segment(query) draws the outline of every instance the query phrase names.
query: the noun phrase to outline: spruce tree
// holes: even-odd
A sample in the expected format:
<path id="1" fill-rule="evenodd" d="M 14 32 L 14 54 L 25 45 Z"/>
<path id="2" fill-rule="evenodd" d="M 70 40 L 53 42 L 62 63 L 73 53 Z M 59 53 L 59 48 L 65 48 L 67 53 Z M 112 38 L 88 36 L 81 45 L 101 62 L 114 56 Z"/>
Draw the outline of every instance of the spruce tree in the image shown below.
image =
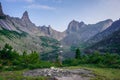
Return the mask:
<path id="1" fill-rule="evenodd" d="M 75 59 L 80 59 L 81 57 L 81 53 L 79 48 L 76 49 Z"/>

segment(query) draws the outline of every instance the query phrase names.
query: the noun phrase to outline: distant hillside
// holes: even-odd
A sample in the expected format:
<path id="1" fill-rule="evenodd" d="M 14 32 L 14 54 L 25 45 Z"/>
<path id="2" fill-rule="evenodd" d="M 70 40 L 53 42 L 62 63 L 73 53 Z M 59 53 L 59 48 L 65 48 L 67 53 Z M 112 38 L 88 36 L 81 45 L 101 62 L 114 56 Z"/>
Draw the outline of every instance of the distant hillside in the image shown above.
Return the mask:
<path id="1" fill-rule="evenodd" d="M 22 33 L 21 34 L 15 31 L 11 31 L 4 29 L 2 30 L 0 30 L 0 44 L 1 42 L 0 46 L 3 47 L 5 43 L 8 43 L 14 47 L 17 51 L 22 52 L 25 50 L 30 52 L 31 51 L 37 51 L 42 53 L 43 52 L 47 52 L 51 51 L 55 49 L 57 49 L 58 45 L 59 47 L 59 42 L 56 40 L 55 39 L 43 36 L 39 37 L 30 36 L 30 35 L 24 32 Z"/>
<path id="2" fill-rule="evenodd" d="M 66 32 L 66 36 L 60 41 L 65 45 L 67 45 L 72 46 L 70 45 L 78 46 L 90 39 L 92 37 L 108 28 L 112 23 L 113 21 L 110 19 L 107 20 L 98 22 L 99 23 L 93 24 L 88 24 L 88 25 L 83 22 L 79 22 L 74 20 L 69 23 L 68 28 L 65 32 Z"/>
<path id="3" fill-rule="evenodd" d="M 93 45 L 89 47 L 85 50 L 88 52 L 92 52 L 96 50 L 100 51 L 101 52 L 106 52 L 115 53 L 119 53 L 120 55 L 120 20 L 115 21 L 108 29 L 107 29 L 99 34 L 95 36 L 94 36 L 92 40 L 95 40 L 95 38 L 98 38 L 98 40 L 101 40 L 96 43 L 90 45 Z M 102 39 L 99 39 L 100 37 L 99 38 L 100 34 Z"/>

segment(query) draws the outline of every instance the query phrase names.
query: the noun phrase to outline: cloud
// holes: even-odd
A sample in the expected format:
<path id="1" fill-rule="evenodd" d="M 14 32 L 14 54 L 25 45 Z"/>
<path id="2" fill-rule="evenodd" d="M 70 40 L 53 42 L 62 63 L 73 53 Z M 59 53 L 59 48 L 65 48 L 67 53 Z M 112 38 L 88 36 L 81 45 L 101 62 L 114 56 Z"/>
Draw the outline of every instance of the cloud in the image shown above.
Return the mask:
<path id="1" fill-rule="evenodd" d="M 33 4 L 26 6 L 26 8 L 33 9 L 37 9 L 50 10 L 56 10 L 54 9 L 56 8 L 45 5 L 36 4 Z"/>
<path id="2" fill-rule="evenodd" d="M 53 0 L 53 2 L 60 3 L 62 3 L 63 0 Z"/>
<path id="3" fill-rule="evenodd" d="M 30 3 L 36 1 L 34 0 L 23 0 Z"/>
<path id="4" fill-rule="evenodd" d="M 40 1 L 43 2 L 41 1 L 45 2 L 56 3 L 62 3 L 64 1 L 62 0 L 40 0 L 39 1 Z M 37 0 L 35 1 L 38 1 Z"/>
<path id="5" fill-rule="evenodd" d="M 26 2 L 31 3 L 35 1 L 36 0 L 7 0 L 5 1 L 12 2 Z"/>

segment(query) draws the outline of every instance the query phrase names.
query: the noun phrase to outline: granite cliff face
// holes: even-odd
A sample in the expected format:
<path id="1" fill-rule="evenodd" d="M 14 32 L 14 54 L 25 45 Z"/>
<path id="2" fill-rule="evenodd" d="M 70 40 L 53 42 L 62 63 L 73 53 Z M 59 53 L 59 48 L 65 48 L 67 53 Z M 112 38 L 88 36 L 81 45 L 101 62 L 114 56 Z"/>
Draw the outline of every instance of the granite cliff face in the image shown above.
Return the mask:
<path id="1" fill-rule="evenodd" d="M 80 28 L 85 26 L 84 22 L 80 22 L 80 23 L 77 21 L 74 20 L 70 22 L 68 26 L 68 29 L 65 31 L 69 34 L 72 33 L 77 32 L 81 29 Z"/>
<path id="2" fill-rule="evenodd" d="M 30 18 L 29 20 L 28 12 L 26 11 L 23 13 L 22 20 L 23 21 L 26 23 L 31 23 Z M 27 24 L 26 25 L 27 27 Z"/>
<path id="3" fill-rule="evenodd" d="M 4 16 L 4 13 L 3 12 L 1 2 L 0 4 L 0 16 Z"/>
<path id="4" fill-rule="evenodd" d="M 46 26 L 40 26 L 38 27 L 40 31 L 41 32 L 45 35 L 43 36 L 46 36 L 54 38 L 60 41 L 62 39 L 65 37 L 65 33 L 64 32 L 60 32 L 53 29 L 52 29 L 50 25 L 48 27 Z"/>
<path id="5" fill-rule="evenodd" d="M 66 32 L 66 37 L 61 40 L 62 43 L 68 45 L 79 45 L 85 42 L 90 39 L 90 38 L 103 31 L 111 25 L 113 21 L 109 19 L 108 20 L 102 21 L 95 24 L 88 24 L 88 25 L 83 22 L 79 22 L 74 20 L 69 23 L 68 28 L 65 32 Z"/>

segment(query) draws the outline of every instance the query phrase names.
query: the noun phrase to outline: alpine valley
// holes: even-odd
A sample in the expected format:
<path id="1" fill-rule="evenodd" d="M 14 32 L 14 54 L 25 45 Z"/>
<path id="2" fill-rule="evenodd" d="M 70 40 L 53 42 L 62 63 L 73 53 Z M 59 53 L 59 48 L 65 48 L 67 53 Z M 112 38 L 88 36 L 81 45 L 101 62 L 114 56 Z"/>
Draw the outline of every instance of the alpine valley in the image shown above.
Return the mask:
<path id="1" fill-rule="evenodd" d="M 72 48 L 77 47 L 81 48 L 82 52 L 84 52 L 88 53 L 93 52 L 96 50 L 97 50 L 103 53 L 106 52 L 116 53 L 120 53 L 120 20 L 113 21 L 110 19 L 105 20 L 98 22 L 94 24 L 86 24 L 83 22 L 79 22 L 75 20 L 73 20 L 68 24 L 68 28 L 63 32 L 60 32 L 53 29 L 52 28 L 49 24 L 49 26 L 36 26 L 29 18 L 28 12 L 26 11 L 24 12 L 22 17 L 20 18 L 16 17 L 12 17 L 4 13 L 2 9 L 2 5 L 0 3 L 0 45 L 1 49 L 6 43 L 8 43 L 13 46 L 13 48 L 21 53 L 24 51 L 30 52 L 32 51 L 36 51 L 43 54 L 43 59 L 46 59 L 46 57 L 51 57 L 52 59 L 57 56 L 58 50 L 60 49 L 60 45 L 63 45 L 63 56 L 64 58 L 67 56 L 71 57 L 75 53 L 70 53 L 71 49 Z"/>

